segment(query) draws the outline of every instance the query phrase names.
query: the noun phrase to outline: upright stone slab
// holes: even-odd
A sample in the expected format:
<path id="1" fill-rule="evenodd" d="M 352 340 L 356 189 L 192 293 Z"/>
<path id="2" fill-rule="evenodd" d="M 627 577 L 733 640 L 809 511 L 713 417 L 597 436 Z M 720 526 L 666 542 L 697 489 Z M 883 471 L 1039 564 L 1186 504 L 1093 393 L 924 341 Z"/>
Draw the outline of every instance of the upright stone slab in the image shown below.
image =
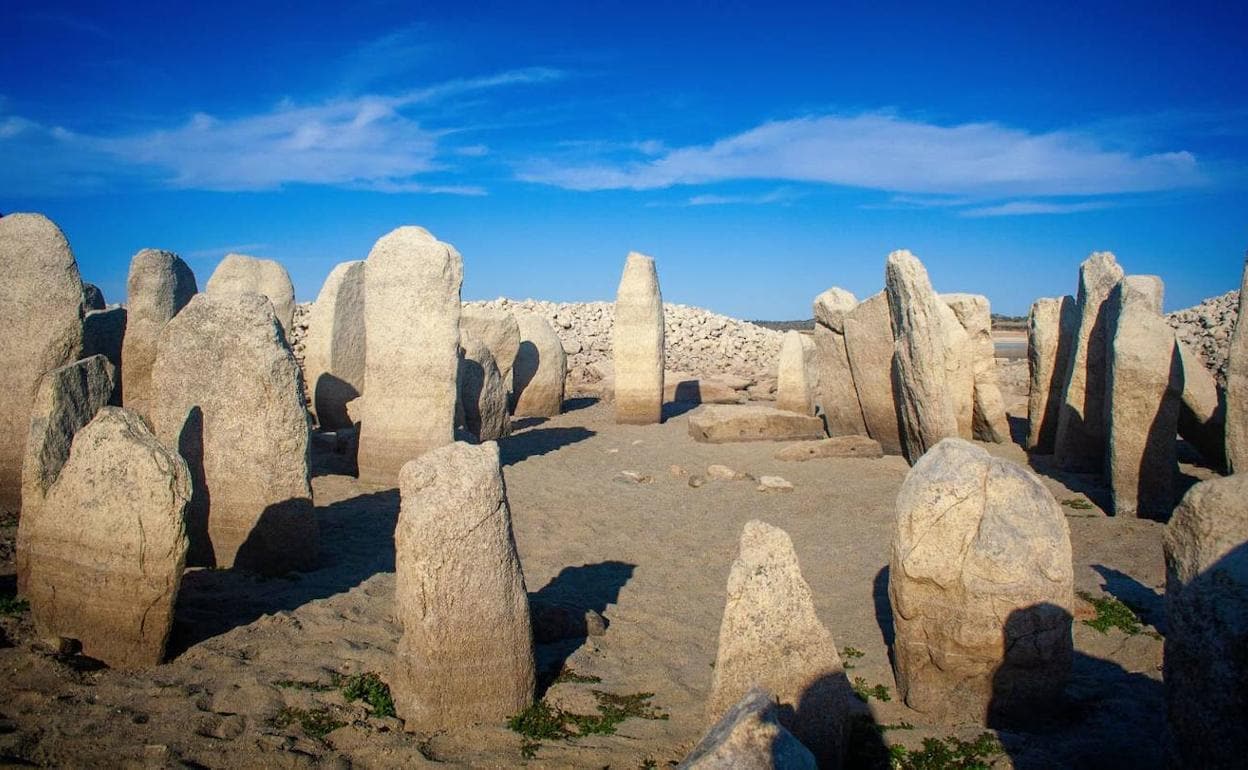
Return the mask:
<path id="1" fill-rule="evenodd" d="M 162 662 L 188 546 L 182 514 L 191 492 L 188 467 L 178 454 L 159 443 L 138 414 L 116 407 L 106 407 L 74 437 L 71 454 L 50 488 L 30 535 L 27 592 L 36 629 L 43 639 L 68 638 L 80 641 L 83 653 L 118 669 L 148 666 Z"/>
<path id="2" fill-rule="evenodd" d="M 612 337 L 614 362 L 616 422 L 631 424 L 649 424 L 661 422 L 664 385 L 664 311 L 655 264 L 652 258 L 632 251 L 627 258 L 615 301 Z"/>
<path id="3" fill-rule="evenodd" d="M 946 383 L 958 428 L 958 436 L 968 440 L 974 438 L 975 382 L 974 364 L 975 356 L 971 338 L 952 309 L 938 295 L 937 308 L 940 318 L 941 337 L 945 352 Z"/>
<path id="4" fill-rule="evenodd" d="M 1110 340 L 1106 371 L 1107 417 L 1108 423 L 1106 469 L 1116 515 L 1162 518 L 1169 515 L 1174 503 L 1174 477 L 1178 470 L 1175 438 L 1178 428 L 1181 395 L 1183 391 L 1183 372 L 1173 331 L 1161 314 L 1163 286 L 1156 276 L 1126 276 L 1115 288 L 1108 301 L 1109 333 Z"/>
<path id="5" fill-rule="evenodd" d="M 195 277 L 190 267 L 175 253 L 154 249 L 143 249 L 135 254 L 131 260 L 127 282 L 127 326 L 121 353 L 126 366 L 121 370 L 123 402 L 126 407 L 146 417 L 150 416 L 151 390 L 151 372 L 155 359 L 158 338 L 165 325 L 183 308 L 198 291 Z"/>
<path id="6" fill-rule="evenodd" d="M 295 300 L 293 284 L 286 269 L 276 261 L 232 253 L 225 256 L 207 282 L 206 292 L 210 294 L 226 294 L 253 293 L 268 297 L 284 334 L 289 335 L 294 314 Z"/>
<path id="7" fill-rule="evenodd" d="M 83 286 L 75 260 L 64 234 L 48 219 L 38 214 L 19 214 L 0 216 L 0 263 L 5 273 L 0 285 L 0 359 L 4 362 L 0 369 L 0 497 L 0 508 L 16 512 L 21 505 L 22 468 L 33 400 L 43 374 L 77 360 L 82 347 Z"/>
<path id="8" fill-rule="evenodd" d="M 321 429 L 338 430 L 352 426 L 345 404 L 360 396 L 364 385 L 366 349 L 365 314 L 365 261 L 358 260 L 338 264 L 329 274 L 311 310 L 305 342 L 304 373 L 311 396 L 313 412 Z"/>
<path id="9" fill-rule="evenodd" d="M 535 667 L 528 597 L 514 541 L 497 443 L 478 445 L 456 443 L 431 450 L 403 467 L 400 480 L 401 506 L 396 532 L 395 610 L 402 628 L 391 685 L 397 712 L 408 730 L 433 731 L 461 728 L 476 722 L 501 722 L 531 705 L 535 692 Z"/>
<path id="10" fill-rule="evenodd" d="M 106 308 L 106 302 L 101 289 L 94 284 L 83 282 L 83 297 L 84 311 L 89 312 L 93 310 L 102 310 Z"/>
<path id="11" fill-rule="evenodd" d="M 512 372 L 516 356 L 520 346 L 521 334 L 517 319 L 513 313 L 505 310 L 469 306 L 462 308 L 460 322 L 461 336 L 471 336 L 485 344 L 494 360 L 507 390 L 511 390 Z"/>
<path id="12" fill-rule="evenodd" d="M 678 770 L 815 770 L 817 764 L 814 755 L 780 723 L 774 697 L 761 688 L 753 687 L 716 723 L 678 766 Z"/>
<path id="13" fill-rule="evenodd" d="M 514 413 L 515 417 L 551 417 L 562 413 L 567 367 L 567 357 L 560 339 L 549 321 L 543 317 L 527 313 L 515 315 L 520 335 L 520 342 L 514 360 L 513 375 Z"/>
<path id="14" fill-rule="evenodd" d="M 128 311 L 125 307 L 119 306 L 112 308 L 88 311 L 84 317 L 82 358 L 101 355 L 108 359 L 115 371 L 115 385 L 112 405 L 120 406 L 124 397 L 122 371 L 123 344 L 126 331 Z"/>
<path id="15" fill-rule="evenodd" d="M 900 488 L 889 572 L 889 594 L 895 626 L 895 672 L 899 692 L 910 707 L 935 719 L 971 719 L 999 725 L 1021 715 L 1034 715 L 1057 701 L 1070 674 L 1072 659 L 1071 617 L 1073 572 L 1069 531 L 1061 507 L 1034 474 L 961 439 L 946 439 L 927 452 L 913 467 Z"/>
<path id="16" fill-rule="evenodd" d="M 866 429 L 846 350 L 844 334 L 844 319 L 858 303 L 853 294 L 834 286 L 816 297 L 813 307 L 816 322 L 813 337 L 815 348 L 815 376 L 814 381 L 815 403 L 822 411 L 830 435 L 865 435 Z"/>
<path id="17" fill-rule="evenodd" d="M 396 229 L 379 240 L 369 254 L 366 275 L 365 325 L 368 344 L 364 391 L 367 395 L 360 436 L 359 477 L 364 482 L 394 486 L 400 469 L 408 461 L 453 440 L 459 360 L 460 291 L 463 274 L 462 256 L 451 245 L 439 241 L 424 228 L 408 226 Z"/>
<path id="18" fill-rule="evenodd" d="M 1199 482 L 1186 493 L 1167 526 L 1163 541 L 1167 573 L 1165 596 L 1167 627 L 1164 651 L 1163 674 L 1169 719 L 1176 755 L 1172 767 L 1199 768 L 1239 768 L 1248 754 L 1248 733 L 1243 726 L 1248 709 L 1248 562 L 1248 473 Z"/>
<path id="19" fill-rule="evenodd" d="M 777 379 L 776 408 L 808 415 L 815 415 L 814 389 L 816 365 L 816 347 L 812 337 L 796 331 L 789 331 L 784 334 L 779 357 Z"/>
<path id="20" fill-rule="evenodd" d="M 462 350 L 459 372 L 459 398 L 464 417 L 464 427 L 481 441 L 494 441 L 510 434 L 510 419 L 508 409 L 508 394 L 501 375 L 489 349 L 484 343 L 471 336 L 465 335 L 461 338 Z"/>
<path id="21" fill-rule="evenodd" d="M 1237 321 L 1232 337 L 1228 358 L 1227 377 L 1226 442 L 1226 458 L 1228 469 L 1234 473 L 1248 472 L 1248 258 L 1246 258 L 1239 299 Z"/>
<path id="22" fill-rule="evenodd" d="M 1081 264 L 1077 304 L 1079 320 L 1067 368 L 1062 404 L 1060 409 L 1054 453 L 1060 467 L 1079 472 L 1098 472 L 1103 468 L 1105 448 L 1105 406 L 1106 362 L 1109 340 L 1106 302 L 1110 293 L 1124 274 L 1111 252 L 1096 252 Z"/>
<path id="23" fill-rule="evenodd" d="M 995 443 L 1007 443 L 1011 440 L 1009 425 L 1003 398 L 998 385 L 996 374 L 995 347 L 992 337 L 991 308 L 986 296 L 969 294 L 944 294 L 941 298 L 953 312 L 968 337 L 972 356 L 973 386 L 973 415 L 972 434 L 975 439 Z"/>
<path id="24" fill-rule="evenodd" d="M 1182 391 L 1178 427 L 1179 434 L 1194 446 L 1208 464 L 1219 470 L 1226 468 L 1226 394 L 1218 386 L 1213 376 L 1203 363 L 1199 355 L 1183 342 L 1175 338 L 1182 371 Z"/>
<path id="25" fill-rule="evenodd" d="M 816 616 L 811 589 L 802 576 L 795 551 L 787 532 L 754 519 L 746 524 L 741 537 L 740 551 L 729 572 L 727 597 L 708 702 L 708 721 L 714 723 L 756 685 L 773 692 L 789 716 L 781 721 L 827 767 L 839 767 L 845 744 L 849 687 L 833 636 Z"/>
<path id="26" fill-rule="evenodd" d="M 298 368 L 268 299 L 259 294 L 198 294 L 161 331 L 152 377 L 151 421 L 159 438 L 188 462 L 192 481 L 192 498 L 186 510 L 191 563 L 272 574 L 311 569 L 317 562 L 318 532 L 309 480 L 309 419 L 303 403 Z"/>
<path id="27" fill-rule="evenodd" d="M 1025 448 L 1041 454 L 1053 454 L 1054 445 L 1073 339 L 1078 321 L 1077 308 L 1074 298 L 1068 295 L 1060 298 L 1042 298 L 1033 303 L 1028 319 L 1028 358 L 1029 372 L 1028 431 Z"/>
<path id="28" fill-rule="evenodd" d="M 908 251 L 902 250 L 890 253 L 886 265 L 886 285 L 893 335 L 895 339 L 893 373 L 903 454 L 911 464 L 942 439 L 959 435 L 958 413 L 950 387 L 946 337 L 941 308 L 952 314 L 936 297 L 922 263 Z"/>
<path id="29" fill-rule="evenodd" d="M 72 442 L 76 433 L 91 421 L 100 410 L 112 402 L 115 389 L 115 369 L 104 356 L 96 355 L 53 370 L 43 377 L 32 406 L 22 476 L 22 512 L 18 525 L 15 559 L 18 593 L 25 596 L 29 567 L 29 549 L 31 533 L 48 489 L 57 478 L 69 457 Z"/>
<path id="30" fill-rule="evenodd" d="M 902 453 L 896 396 L 892 375 L 894 344 L 887 295 L 883 292 L 879 292 L 858 305 L 846 316 L 844 321 L 846 349 L 868 436 L 878 441 L 885 452 L 894 456 Z"/>

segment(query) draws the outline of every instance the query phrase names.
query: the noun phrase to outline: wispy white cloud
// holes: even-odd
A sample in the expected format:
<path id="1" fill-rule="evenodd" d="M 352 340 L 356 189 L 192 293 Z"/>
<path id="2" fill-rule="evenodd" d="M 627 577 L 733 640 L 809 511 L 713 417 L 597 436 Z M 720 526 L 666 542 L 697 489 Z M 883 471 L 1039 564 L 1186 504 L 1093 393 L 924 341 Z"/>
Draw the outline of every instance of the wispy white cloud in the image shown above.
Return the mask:
<path id="1" fill-rule="evenodd" d="M 250 253 L 269 248 L 269 243 L 245 243 L 203 248 L 188 252 L 182 256 L 188 258 L 197 259 L 209 257 L 221 257 L 230 253 Z"/>
<path id="2" fill-rule="evenodd" d="M 971 208 L 959 212 L 959 216 L 975 218 L 1025 215 L 1048 215 L 1078 213 L 1113 208 L 1120 204 L 1111 200 L 1084 201 L 1070 203 L 1021 200 L 994 205 Z"/>
<path id="3" fill-rule="evenodd" d="M 798 196 L 790 190 L 784 189 L 778 189 L 767 193 L 759 195 L 700 194 L 691 197 L 686 201 L 686 205 L 693 206 L 736 205 L 759 205 L 791 201 Z"/>

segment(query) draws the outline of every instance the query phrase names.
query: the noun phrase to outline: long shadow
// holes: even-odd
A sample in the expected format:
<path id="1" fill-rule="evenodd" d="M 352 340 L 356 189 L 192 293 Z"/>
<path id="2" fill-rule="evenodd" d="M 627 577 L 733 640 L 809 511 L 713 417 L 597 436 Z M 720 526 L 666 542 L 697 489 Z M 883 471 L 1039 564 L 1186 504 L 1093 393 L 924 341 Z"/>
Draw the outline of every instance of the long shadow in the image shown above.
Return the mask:
<path id="1" fill-rule="evenodd" d="M 662 404 L 661 417 L 663 421 L 679 416 L 695 409 L 702 404 L 696 401 L 675 401 Z"/>
<path id="2" fill-rule="evenodd" d="M 1113 568 L 1098 563 L 1091 566 L 1104 580 L 1104 590 L 1135 611 L 1140 618 L 1157 629 L 1160 634 L 1165 635 L 1165 616 L 1164 595 L 1145 585 L 1129 575 Z"/>
<path id="3" fill-rule="evenodd" d="M 1025 418 L 1007 415 L 1007 420 L 1011 437 L 1011 441 L 1025 449 L 1029 428 L 1029 420 Z"/>
<path id="4" fill-rule="evenodd" d="M 329 373 L 321 373 L 314 384 L 312 397 L 319 426 L 325 430 L 335 430 L 351 427 L 352 423 L 345 404 L 361 396 L 357 388 L 349 382 Z"/>
<path id="5" fill-rule="evenodd" d="M 1107 513 L 1112 512 L 1112 493 L 1099 472 L 1089 473 L 1066 470 L 1059 467 L 1054 455 L 1028 454 L 1028 463 L 1032 470 L 1038 474 L 1055 479 L 1074 492 L 1083 494 L 1103 511 Z"/>
<path id="6" fill-rule="evenodd" d="M 889 651 L 890 666 L 893 662 L 893 647 L 895 636 L 895 629 L 888 589 L 890 566 L 885 564 L 879 571 L 873 580 L 873 602 L 876 619 L 882 635 L 883 640 Z"/>
<path id="7" fill-rule="evenodd" d="M 547 427 L 528 430 L 502 438 L 498 441 L 500 453 L 500 462 L 502 466 L 512 465 L 532 457 L 546 454 L 596 435 L 594 431 L 581 427 Z"/>
<path id="8" fill-rule="evenodd" d="M 566 398 L 563 404 L 563 412 L 566 413 L 583 409 L 588 408 L 598 403 L 602 399 L 595 397 L 587 397 Z"/>
<path id="9" fill-rule="evenodd" d="M 569 656 L 586 641 L 589 630 L 584 618 L 588 610 L 604 615 L 608 606 L 616 603 L 621 589 L 631 578 L 636 568 L 634 564 L 612 560 L 590 564 L 566 567 L 544 587 L 529 595 L 531 608 L 539 631 L 537 635 L 538 691 L 543 694 L 558 675 Z"/>
<path id="10" fill-rule="evenodd" d="M 335 546 L 324 551 L 315 570 L 268 579 L 238 568 L 192 570 L 185 574 L 178 594 L 167 657 L 175 658 L 197 643 L 250 623 L 267 614 L 293 610 L 311 601 L 347 591 L 378 573 L 393 572 L 395 563 L 394 531 L 399 509 L 399 495 L 396 489 L 362 495 L 315 509 L 320 539 Z"/>
<path id="11" fill-rule="evenodd" d="M 358 476 L 358 428 L 349 427 L 330 432 L 314 431 L 311 436 L 309 470 L 312 478 L 329 475 Z"/>

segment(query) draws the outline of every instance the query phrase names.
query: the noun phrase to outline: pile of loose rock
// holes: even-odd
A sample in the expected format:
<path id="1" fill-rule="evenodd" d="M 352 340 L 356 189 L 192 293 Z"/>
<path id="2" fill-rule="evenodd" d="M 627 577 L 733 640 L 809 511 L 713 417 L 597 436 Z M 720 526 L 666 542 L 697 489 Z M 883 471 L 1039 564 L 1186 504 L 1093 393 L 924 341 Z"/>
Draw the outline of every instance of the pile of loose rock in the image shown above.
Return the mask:
<path id="1" fill-rule="evenodd" d="M 1226 385 L 1228 353 L 1236 322 L 1240 291 L 1232 291 L 1225 294 L 1205 300 L 1195 306 L 1171 313 L 1165 318 L 1170 326 L 1175 329 L 1179 339 L 1199 354 L 1203 362 L 1215 376 L 1219 384 Z"/>

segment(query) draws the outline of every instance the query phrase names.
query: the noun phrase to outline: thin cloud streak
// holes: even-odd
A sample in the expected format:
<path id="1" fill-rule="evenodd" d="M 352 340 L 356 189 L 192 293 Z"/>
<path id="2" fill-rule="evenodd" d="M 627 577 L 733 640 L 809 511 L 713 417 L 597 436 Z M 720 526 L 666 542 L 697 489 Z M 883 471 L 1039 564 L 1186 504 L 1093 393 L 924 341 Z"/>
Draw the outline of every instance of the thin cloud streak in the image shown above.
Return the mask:
<path id="1" fill-rule="evenodd" d="M 1105 200 L 1106 201 L 1090 201 L 1074 203 L 1062 203 L 1035 201 L 1013 201 L 1002 204 L 969 209 L 959 212 L 959 216 L 970 218 L 1028 215 L 1060 215 L 1108 209 L 1117 207 L 1117 202 Z"/>

